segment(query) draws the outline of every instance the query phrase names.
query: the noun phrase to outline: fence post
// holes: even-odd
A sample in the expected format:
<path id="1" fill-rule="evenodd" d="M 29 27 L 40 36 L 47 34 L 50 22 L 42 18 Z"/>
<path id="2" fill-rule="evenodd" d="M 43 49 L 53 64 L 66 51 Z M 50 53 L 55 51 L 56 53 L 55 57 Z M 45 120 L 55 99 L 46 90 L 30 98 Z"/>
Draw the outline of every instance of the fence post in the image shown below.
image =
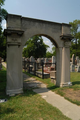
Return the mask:
<path id="1" fill-rule="evenodd" d="M 30 72 L 30 60 L 29 62 L 29 74 Z"/>
<path id="2" fill-rule="evenodd" d="M 42 61 L 42 79 L 44 79 L 44 63 Z"/>
<path id="3" fill-rule="evenodd" d="M 36 62 L 34 62 L 34 75 L 36 75 Z"/>

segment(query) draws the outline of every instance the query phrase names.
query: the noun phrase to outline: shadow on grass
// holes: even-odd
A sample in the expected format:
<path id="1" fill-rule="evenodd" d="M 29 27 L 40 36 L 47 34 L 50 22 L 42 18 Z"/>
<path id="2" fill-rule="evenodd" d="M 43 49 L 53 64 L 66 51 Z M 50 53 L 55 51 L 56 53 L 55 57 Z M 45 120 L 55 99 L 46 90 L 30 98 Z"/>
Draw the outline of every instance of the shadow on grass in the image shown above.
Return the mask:
<path id="1" fill-rule="evenodd" d="M 56 90 L 57 89 L 61 87 L 59 87 L 54 85 L 50 87 L 47 88 L 51 90 Z"/>
<path id="2" fill-rule="evenodd" d="M 75 81 L 71 83 L 73 84 L 71 85 L 76 85 L 76 84 L 80 85 L 80 81 Z"/>
<path id="3" fill-rule="evenodd" d="M 5 108 L 5 106 L 0 106 L 0 111 L 1 109 L 0 114 L 10 114 L 11 112 L 11 114 L 15 112 L 15 110 L 14 109 L 9 107 Z"/>

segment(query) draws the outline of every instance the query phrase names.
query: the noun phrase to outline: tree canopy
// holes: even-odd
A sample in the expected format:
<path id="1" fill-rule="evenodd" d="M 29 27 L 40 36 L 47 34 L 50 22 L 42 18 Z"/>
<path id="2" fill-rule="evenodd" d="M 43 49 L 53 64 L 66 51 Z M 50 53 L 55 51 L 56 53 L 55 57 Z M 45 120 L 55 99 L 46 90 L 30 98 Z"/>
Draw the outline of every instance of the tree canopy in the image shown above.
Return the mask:
<path id="1" fill-rule="evenodd" d="M 5 0 L 0 0 L 0 53 L 0 57 L 4 58 L 5 61 L 6 57 L 6 39 L 3 33 L 1 24 L 2 22 L 2 20 L 6 19 L 7 11 L 5 9 L 1 8 L 1 7 L 4 3 Z"/>
<path id="2" fill-rule="evenodd" d="M 74 20 L 74 21 L 69 23 L 71 26 L 71 33 L 74 38 L 73 38 L 71 43 L 72 43 L 70 50 L 70 54 L 72 57 L 72 54 L 75 54 L 75 56 L 79 56 L 80 58 L 80 20 Z"/>
<path id="3" fill-rule="evenodd" d="M 0 0 L 0 4 L 1 6 L 4 5 L 5 0 Z"/>
<path id="4" fill-rule="evenodd" d="M 47 59 L 48 58 L 52 58 L 51 57 L 56 55 L 56 50 L 54 45 L 52 48 L 52 51 L 51 52 L 47 51 L 46 54 Z"/>
<path id="5" fill-rule="evenodd" d="M 33 36 L 33 37 L 29 39 L 26 43 L 26 45 L 23 50 L 23 56 L 26 57 L 34 56 L 36 58 L 41 57 L 45 57 L 46 55 L 47 48 L 50 47 L 44 43 L 42 37 L 40 36 Z"/>

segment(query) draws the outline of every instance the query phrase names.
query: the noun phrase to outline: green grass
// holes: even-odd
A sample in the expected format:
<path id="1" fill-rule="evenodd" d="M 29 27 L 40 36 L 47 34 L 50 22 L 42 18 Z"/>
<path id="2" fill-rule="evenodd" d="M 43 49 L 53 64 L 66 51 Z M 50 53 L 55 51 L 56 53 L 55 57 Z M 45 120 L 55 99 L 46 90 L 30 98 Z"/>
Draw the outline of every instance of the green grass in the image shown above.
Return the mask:
<path id="1" fill-rule="evenodd" d="M 35 79 L 40 81 L 46 84 L 48 89 L 49 89 L 64 97 L 66 99 L 75 104 L 80 105 L 80 101 L 79 101 L 72 99 L 71 99 L 67 97 L 65 97 L 65 93 L 63 91 L 68 89 L 72 89 L 77 91 L 80 90 L 80 73 L 74 72 L 76 73 L 71 73 L 71 78 L 72 86 L 68 87 L 64 87 L 62 88 L 55 86 L 52 82 L 51 84 L 51 79 L 50 78 L 46 79 L 42 79 L 37 77 L 37 76 L 32 75 L 26 72 L 26 74 L 30 76 L 35 78 Z"/>
<path id="2" fill-rule="evenodd" d="M 0 120 L 71 120 L 65 116 L 56 108 L 49 104 L 43 99 L 42 99 L 40 95 L 37 94 L 31 90 L 29 90 L 25 89 L 23 94 L 19 94 L 13 97 L 10 97 L 5 94 L 6 86 L 6 71 L 4 67 L 3 70 L 0 71 L 0 99 L 5 98 L 7 98 L 7 102 L 1 103 L 0 104 Z"/>
<path id="3" fill-rule="evenodd" d="M 76 73 L 71 73 L 71 81 L 73 86 L 71 87 L 75 90 L 80 90 L 80 73 L 74 72 Z"/>

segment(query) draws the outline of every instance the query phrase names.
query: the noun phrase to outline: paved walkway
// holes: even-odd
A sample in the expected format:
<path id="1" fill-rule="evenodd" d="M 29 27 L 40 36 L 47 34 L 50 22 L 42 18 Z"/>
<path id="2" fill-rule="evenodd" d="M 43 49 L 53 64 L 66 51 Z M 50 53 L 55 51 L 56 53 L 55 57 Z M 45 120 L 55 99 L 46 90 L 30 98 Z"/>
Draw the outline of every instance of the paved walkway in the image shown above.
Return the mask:
<path id="1" fill-rule="evenodd" d="M 24 83 L 24 88 L 29 88 L 27 89 L 34 88 L 33 91 L 41 95 L 42 98 L 44 99 L 53 106 L 57 107 L 62 113 L 73 120 L 80 120 L 80 106 L 78 106 L 70 102 L 54 92 L 50 91 L 52 90 L 47 89 L 46 85 L 38 81 L 31 77 L 30 77 L 23 73 Z M 5 63 L 2 64 L 5 66 Z"/>
<path id="2" fill-rule="evenodd" d="M 33 78 L 26 76 L 28 75 L 23 74 L 23 77 L 25 82 L 24 87 L 28 88 L 32 87 L 30 88 L 34 88 L 33 91 L 41 95 L 42 98 L 44 99 L 53 106 L 57 107 L 62 113 L 73 120 L 80 120 L 80 106 L 78 106 L 72 103 L 65 99 L 63 98 L 65 97 L 62 97 L 54 92 L 50 91 L 52 90 L 47 89 L 46 85 L 38 81 Z"/>

